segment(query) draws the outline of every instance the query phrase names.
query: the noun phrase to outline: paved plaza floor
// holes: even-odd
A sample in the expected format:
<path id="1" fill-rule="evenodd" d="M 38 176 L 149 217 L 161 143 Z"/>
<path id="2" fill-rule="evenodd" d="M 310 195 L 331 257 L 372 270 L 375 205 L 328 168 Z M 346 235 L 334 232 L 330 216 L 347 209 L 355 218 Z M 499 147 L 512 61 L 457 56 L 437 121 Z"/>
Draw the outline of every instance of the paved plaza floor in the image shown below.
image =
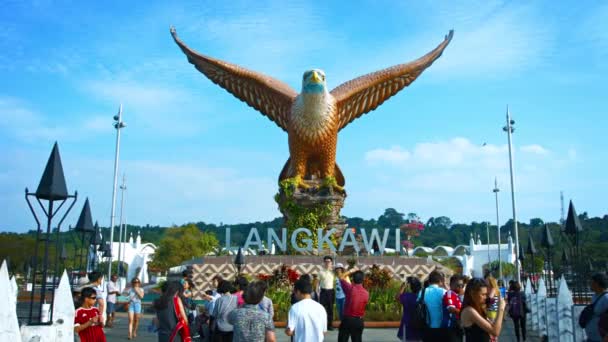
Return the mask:
<path id="1" fill-rule="evenodd" d="M 114 328 L 106 328 L 105 331 L 108 342 L 119 341 L 127 341 L 127 331 L 128 319 L 126 313 L 117 313 Z M 396 336 L 397 332 L 397 328 L 387 329 L 368 329 L 364 329 L 363 337 L 363 341 L 376 342 L 399 342 Z M 138 335 L 133 341 L 146 342 L 157 342 L 155 334 L 147 331 L 147 326 L 150 322 L 153 316 L 149 314 L 145 314 L 139 328 Z M 502 335 L 498 338 L 500 342 L 514 342 L 516 341 L 513 329 L 512 320 L 506 319 L 503 325 Z M 277 337 L 277 341 L 284 342 L 289 341 L 282 328 L 278 328 L 276 332 Z M 329 332 L 326 336 L 325 341 L 337 341 L 338 332 L 337 329 Z M 531 342 L 540 341 L 539 336 L 529 336 L 527 340 Z"/>

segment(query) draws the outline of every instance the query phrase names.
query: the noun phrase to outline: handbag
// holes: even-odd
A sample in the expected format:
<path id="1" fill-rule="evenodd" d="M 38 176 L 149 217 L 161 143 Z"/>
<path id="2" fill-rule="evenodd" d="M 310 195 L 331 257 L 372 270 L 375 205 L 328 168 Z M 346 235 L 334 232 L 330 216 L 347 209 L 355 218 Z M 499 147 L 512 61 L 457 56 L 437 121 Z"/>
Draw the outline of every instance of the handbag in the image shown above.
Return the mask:
<path id="1" fill-rule="evenodd" d="M 607 294 L 607 292 L 605 292 L 600 296 L 597 297 L 595 301 L 591 304 L 586 306 L 581 313 L 579 317 L 579 325 L 581 328 L 585 328 L 589 322 L 593 319 L 595 306 L 599 300 Z"/>
<path id="2" fill-rule="evenodd" d="M 180 299 L 177 295 L 173 297 L 174 308 L 177 319 L 177 324 L 169 338 L 169 342 L 173 342 L 179 332 L 181 339 L 182 342 L 192 342 L 189 325 L 188 326 L 187 318 L 182 316 L 179 307 L 179 303 Z"/>
<path id="3" fill-rule="evenodd" d="M 423 288 L 421 298 L 417 300 L 416 305 L 414 311 L 410 317 L 408 324 L 411 328 L 419 330 L 426 329 L 428 326 L 428 318 L 429 314 L 427 306 L 424 300 L 426 289 Z"/>

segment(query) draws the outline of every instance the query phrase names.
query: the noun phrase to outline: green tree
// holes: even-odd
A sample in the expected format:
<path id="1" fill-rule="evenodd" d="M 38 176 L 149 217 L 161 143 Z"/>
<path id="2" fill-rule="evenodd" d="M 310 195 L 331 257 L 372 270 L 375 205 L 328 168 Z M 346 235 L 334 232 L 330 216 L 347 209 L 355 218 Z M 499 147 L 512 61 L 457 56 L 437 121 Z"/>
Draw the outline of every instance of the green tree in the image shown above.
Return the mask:
<path id="1" fill-rule="evenodd" d="M 219 244 L 215 234 L 201 231 L 195 224 L 189 224 L 182 227 L 175 227 L 167 229 L 165 235 L 160 241 L 152 261 L 150 262 L 150 266 L 154 268 L 165 270 L 171 267 L 179 265 L 184 262 L 193 258 L 203 256 L 217 248 Z"/>
<path id="2" fill-rule="evenodd" d="M 396 228 L 400 226 L 400 225 L 404 223 L 404 214 L 398 212 L 393 208 L 387 208 L 384 213 L 378 219 L 378 225 L 382 228 Z"/>
<path id="3" fill-rule="evenodd" d="M 533 227 L 540 227 L 544 225 L 544 221 L 542 219 L 538 218 L 533 218 L 531 219 L 530 220 L 530 226 Z"/>
<path id="4" fill-rule="evenodd" d="M 444 227 L 442 228 L 450 229 L 452 225 L 452 221 L 449 217 L 443 216 L 438 216 L 440 217 L 436 217 L 433 222 L 435 226 Z"/>
<path id="5" fill-rule="evenodd" d="M 112 274 L 116 274 L 121 277 L 126 277 L 128 273 L 128 264 L 124 262 L 121 262 L 122 266 L 122 267 L 119 268 L 119 261 L 116 260 L 112 262 Z M 107 261 L 103 261 L 98 264 L 97 270 L 101 271 L 102 273 L 106 274 L 108 267 L 108 263 Z"/>
<path id="6" fill-rule="evenodd" d="M 502 271 L 503 277 L 508 277 L 515 276 L 516 274 L 516 269 L 514 264 L 507 262 L 502 262 L 500 263 L 502 267 Z M 497 260 L 487 264 L 485 264 L 481 267 L 485 270 L 490 270 L 492 276 L 498 279 L 499 277 L 500 270 L 498 261 Z"/>

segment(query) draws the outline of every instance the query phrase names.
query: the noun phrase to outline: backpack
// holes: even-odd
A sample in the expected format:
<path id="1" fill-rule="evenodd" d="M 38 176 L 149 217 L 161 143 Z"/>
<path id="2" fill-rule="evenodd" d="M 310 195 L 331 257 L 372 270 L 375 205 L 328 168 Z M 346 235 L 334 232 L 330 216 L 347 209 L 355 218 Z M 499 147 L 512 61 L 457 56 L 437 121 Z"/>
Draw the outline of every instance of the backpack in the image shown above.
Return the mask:
<path id="1" fill-rule="evenodd" d="M 581 328 L 585 328 L 589 322 L 593 319 L 594 315 L 594 310 L 595 306 L 599 300 L 605 296 L 608 292 L 604 292 L 602 295 L 598 296 L 598 298 L 591 304 L 586 306 L 581 313 L 579 317 L 579 325 Z"/>
<path id="2" fill-rule="evenodd" d="M 601 338 L 605 338 L 607 334 L 608 336 L 608 310 L 605 310 L 600 316 L 599 323 L 598 321 L 598 326 Z"/>
<path id="3" fill-rule="evenodd" d="M 517 292 L 519 293 L 513 293 L 513 294 L 509 296 L 509 308 L 508 312 L 510 317 L 515 318 L 519 318 L 523 316 L 524 310 L 523 306 L 524 306 L 521 292 Z"/>
<path id="4" fill-rule="evenodd" d="M 414 310 L 409 319 L 408 326 L 413 329 L 420 330 L 428 328 L 428 319 L 429 315 L 428 308 L 424 300 L 426 289 L 423 288 L 421 298 L 417 300 Z"/>

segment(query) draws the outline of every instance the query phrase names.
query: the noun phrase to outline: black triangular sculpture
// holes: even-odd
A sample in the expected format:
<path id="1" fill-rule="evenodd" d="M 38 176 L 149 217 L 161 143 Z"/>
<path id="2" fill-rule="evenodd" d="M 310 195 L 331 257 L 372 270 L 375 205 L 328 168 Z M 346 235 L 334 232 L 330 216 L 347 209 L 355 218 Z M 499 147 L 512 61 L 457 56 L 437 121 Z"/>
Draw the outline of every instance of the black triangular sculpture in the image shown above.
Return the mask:
<path id="1" fill-rule="evenodd" d="M 91 211 L 89 201 L 87 197 L 84 205 L 78 220 L 74 228 L 75 231 L 83 233 L 90 233 L 96 231 L 93 225 Z"/>
<path id="2" fill-rule="evenodd" d="M 62 244 L 61 248 L 60 257 L 59 255 L 60 260 L 64 261 L 67 260 L 68 257 L 67 252 L 65 248 L 65 245 Z"/>
<path id="3" fill-rule="evenodd" d="M 243 255 L 241 247 L 239 247 L 237 254 L 234 260 L 234 264 L 238 266 L 241 266 L 245 264 L 244 255 Z"/>
<path id="4" fill-rule="evenodd" d="M 53 149 L 49 158 L 37 189 L 35 195 L 39 199 L 43 199 L 51 201 L 60 200 L 64 200 L 68 198 L 68 193 L 63 170 L 57 142 L 55 142 Z"/>
<path id="5" fill-rule="evenodd" d="M 569 205 L 568 214 L 565 225 L 564 231 L 567 235 L 574 236 L 579 232 L 582 232 L 583 229 L 578 216 L 576 212 L 572 201 L 570 201 Z"/>
<path id="6" fill-rule="evenodd" d="M 104 243 L 104 239 L 102 235 L 100 234 L 100 230 L 98 225 L 96 221 L 94 228 L 94 233 L 92 237 L 91 238 L 90 244 L 95 246 L 99 246 L 103 244 Z"/>
<path id="7" fill-rule="evenodd" d="M 103 247 L 103 257 L 106 258 L 110 258 L 112 256 L 112 252 L 109 243 L 106 243 Z"/>
<path id="8" fill-rule="evenodd" d="M 532 239 L 532 234 L 529 234 L 528 244 L 526 252 L 527 252 L 527 254 L 535 255 L 538 254 Z"/>
<path id="9" fill-rule="evenodd" d="M 545 225 L 542 236 L 541 242 L 541 246 L 545 248 L 552 248 L 554 245 L 554 241 L 550 232 L 550 230 L 548 224 L 545 224 Z"/>
<path id="10" fill-rule="evenodd" d="M 106 250 L 106 238 L 105 238 L 102 233 L 101 238 L 101 243 L 99 244 L 99 248 L 97 248 L 98 253 L 99 252 L 102 252 Z"/>

